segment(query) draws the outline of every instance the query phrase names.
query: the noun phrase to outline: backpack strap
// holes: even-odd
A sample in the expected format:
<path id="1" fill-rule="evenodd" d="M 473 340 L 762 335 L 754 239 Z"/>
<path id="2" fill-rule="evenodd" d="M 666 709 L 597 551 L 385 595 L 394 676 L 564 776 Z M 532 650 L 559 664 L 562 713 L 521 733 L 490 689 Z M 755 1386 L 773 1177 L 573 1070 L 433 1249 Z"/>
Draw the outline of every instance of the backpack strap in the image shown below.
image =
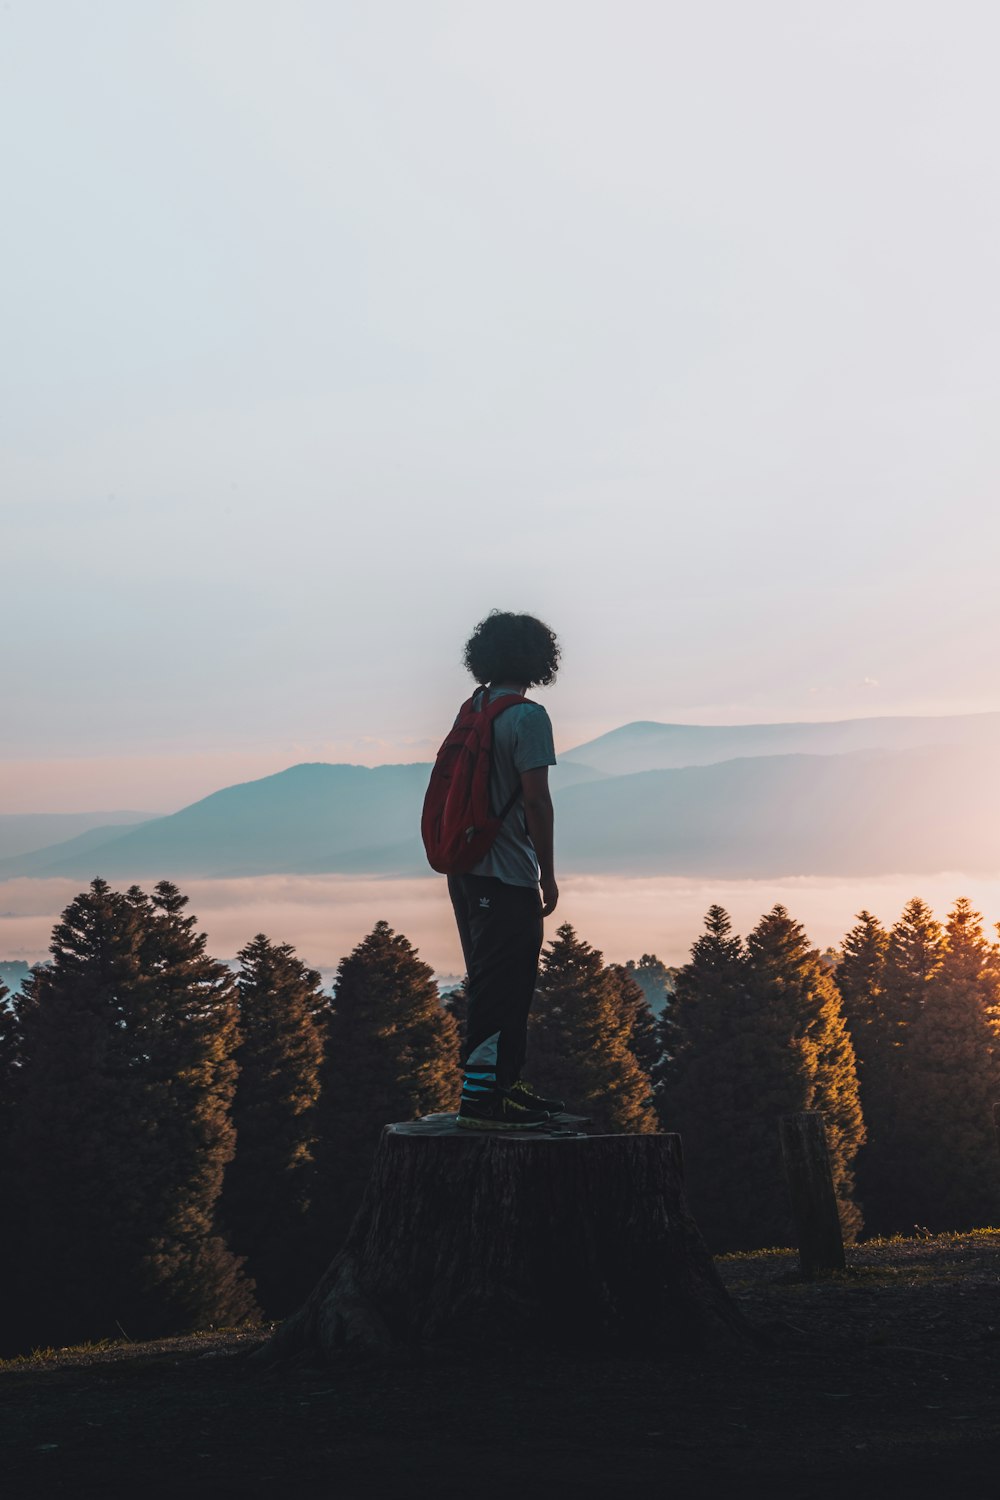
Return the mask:
<path id="1" fill-rule="evenodd" d="M 497 816 L 501 822 L 505 821 L 508 815 L 522 795 L 522 790 L 519 784 Z"/>
<path id="2" fill-rule="evenodd" d="M 499 822 L 504 822 L 522 795 L 522 790 L 519 783 L 497 815 Z M 484 696 L 481 702 L 481 707 L 486 708 L 489 703 L 489 689 L 488 685 L 482 688 Z M 516 697 L 520 703 L 530 701 L 520 695 L 512 693 L 503 695 Z"/>

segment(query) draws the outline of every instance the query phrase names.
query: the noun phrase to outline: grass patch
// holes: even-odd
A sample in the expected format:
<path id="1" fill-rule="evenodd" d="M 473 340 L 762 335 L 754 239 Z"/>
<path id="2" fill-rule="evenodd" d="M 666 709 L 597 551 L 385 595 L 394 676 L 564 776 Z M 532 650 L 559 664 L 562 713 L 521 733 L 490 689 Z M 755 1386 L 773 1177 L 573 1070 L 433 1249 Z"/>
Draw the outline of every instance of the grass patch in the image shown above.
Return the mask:
<path id="1" fill-rule="evenodd" d="M 60 1347 L 39 1347 L 28 1353 L 0 1359 L 0 1373 L 120 1359 L 132 1359 L 161 1355 L 179 1355 L 194 1347 L 213 1342 L 219 1345 L 239 1345 L 245 1342 L 267 1339 L 278 1325 L 273 1321 L 262 1323 L 216 1326 L 179 1335 L 167 1335 L 159 1339 L 141 1340 L 108 1338 Z"/>
<path id="2" fill-rule="evenodd" d="M 964 1244 L 977 1245 L 993 1250 L 1000 1248 L 1000 1228 L 985 1227 L 962 1231 L 945 1231 L 933 1233 L 917 1226 L 912 1234 L 905 1235 L 898 1233 L 888 1236 L 876 1236 L 857 1241 L 857 1248 L 861 1250 L 896 1247 L 916 1241 L 921 1244 L 960 1245 Z"/>
<path id="3" fill-rule="evenodd" d="M 84 1357 L 97 1353 L 102 1353 L 112 1349 L 134 1347 L 133 1342 L 129 1340 L 117 1340 L 104 1339 L 94 1342 L 87 1342 L 72 1346 L 36 1348 L 29 1353 L 0 1359 L 0 1371 L 14 1369 L 19 1367 L 49 1363 L 69 1357 L 80 1356 Z"/>
<path id="4" fill-rule="evenodd" d="M 792 1247 L 772 1247 L 757 1250 L 739 1251 L 730 1252 L 712 1257 L 718 1262 L 722 1262 L 727 1264 L 745 1261 L 755 1261 L 792 1255 L 797 1255 L 797 1250 Z"/>

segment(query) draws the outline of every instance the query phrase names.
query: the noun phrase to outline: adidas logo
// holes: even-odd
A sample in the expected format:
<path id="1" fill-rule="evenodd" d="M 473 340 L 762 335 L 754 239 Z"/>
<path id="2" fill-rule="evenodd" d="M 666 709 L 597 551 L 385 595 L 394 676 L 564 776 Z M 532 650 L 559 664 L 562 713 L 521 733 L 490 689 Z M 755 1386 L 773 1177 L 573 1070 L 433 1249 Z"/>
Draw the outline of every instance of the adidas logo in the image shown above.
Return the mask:
<path id="1" fill-rule="evenodd" d="M 489 909 L 490 905 L 490 897 L 484 896 L 479 898 L 479 904 L 480 908 Z"/>

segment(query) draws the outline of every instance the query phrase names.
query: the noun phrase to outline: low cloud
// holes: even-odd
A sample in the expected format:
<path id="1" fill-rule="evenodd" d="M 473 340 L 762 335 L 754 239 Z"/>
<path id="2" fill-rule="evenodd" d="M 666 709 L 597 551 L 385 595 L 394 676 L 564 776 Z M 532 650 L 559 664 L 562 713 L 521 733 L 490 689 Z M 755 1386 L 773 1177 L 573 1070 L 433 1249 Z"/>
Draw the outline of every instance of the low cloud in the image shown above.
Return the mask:
<path id="1" fill-rule="evenodd" d="M 737 931 L 745 933 L 778 901 L 803 923 L 817 947 L 838 944 L 862 905 L 890 924 L 910 897 L 920 895 L 942 916 L 959 894 L 969 896 L 990 923 L 1000 918 L 1000 878 L 970 878 L 956 872 L 927 877 L 895 876 L 854 878 L 796 877 L 779 880 L 690 880 L 679 877 L 632 878 L 574 877 L 562 881 L 559 911 L 545 926 L 550 938 L 560 920 L 572 922 L 579 934 L 617 962 L 651 950 L 670 963 L 683 962 L 702 927 L 704 913 L 714 901 L 728 908 Z M 229 960 L 257 932 L 292 943 L 306 963 L 330 970 L 382 919 L 407 936 L 438 973 L 457 973 L 463 967 L 445 882 L 434 878 L 385 880 L 326 875 L 183 881 L 182 886 L 215 955 Z M 20 879 L 0 882 L 0 958 L 35 961 L 46 956 L 53 924 L 83 884 L 69 879 Z"/>

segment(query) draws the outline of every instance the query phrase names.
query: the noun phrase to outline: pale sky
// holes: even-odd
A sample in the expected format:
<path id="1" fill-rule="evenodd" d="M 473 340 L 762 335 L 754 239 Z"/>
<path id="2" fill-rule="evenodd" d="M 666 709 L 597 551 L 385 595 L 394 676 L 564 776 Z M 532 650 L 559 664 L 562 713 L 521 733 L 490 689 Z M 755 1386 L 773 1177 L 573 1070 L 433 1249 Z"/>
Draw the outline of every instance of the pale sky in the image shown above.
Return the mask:
<path id="1" fill-rule="evenodd" d="M 0 9 L 0 137 L 3 143 L 4 230 L 0 240 L 0 485 L 4 642 L 0 729 L 0 810 L 171 809 L 223 785 L 306 759 L 381 761 L 428 757 L 467 685 L 457 661 L 468 629 L 493 605 L 540 613 L 564 638 L 564 674 L 545 696 L 563 749 L 633 718 L 713 723 L 1000 709 L 996 670 L 1000 371 L 1000 98 L 996 85 L 1000 11 L 986 1 L 494 0 L 11 0 Z"/>

